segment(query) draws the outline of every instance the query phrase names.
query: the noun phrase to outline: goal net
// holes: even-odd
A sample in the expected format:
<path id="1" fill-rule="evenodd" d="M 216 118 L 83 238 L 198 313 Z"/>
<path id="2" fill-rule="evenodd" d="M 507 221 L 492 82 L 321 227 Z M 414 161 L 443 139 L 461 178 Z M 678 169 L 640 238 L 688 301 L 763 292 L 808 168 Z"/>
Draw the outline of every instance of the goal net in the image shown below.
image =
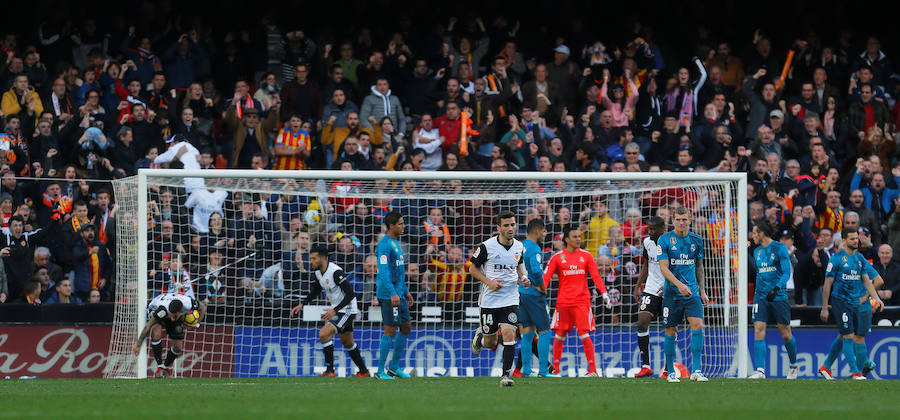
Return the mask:
<path id="1" fill-rule="evenodd" d="M 331 248 L 330 258 L 347 272 L 358 297 L 360 313 L 354 325 L 354 337 L 369 368 L 375 372 L 381 328 L 381 312 L 374 297 L 377 268 L 375 245 L 384 234 L 383 217 L 392 210 L 404 216 L 407 228 L 400 240 L 407 263 L 407 282 L 416 302 L 410 309 L 413 327 L 400 365 L 410 374 L 421 376 L 483 376 L 500 374 L 502 352 L 471 353 L 470 343 L 479 321 L 478 297 L 480 283 L 467 274 L 467 263 L 476 246 L 496 233 L 495 215 L 507 209 L 517 214 L 520 240 L 530 219 L 542 218 L 549 232 L 542 246 L 545 260 L 563 247 L 562 235 L 567 226 L 579 227 L 584 236 L 582 247 L 595 256 L 613 305 L 607 309 L 598 295 L 592 302 L 597 328 L 592 334 L 601 376 L 632 376 L 641 366 L 635 327 L 638 304 L 635 287 L 644 261 L 641 244 L 649 216 L 660 215 L 670 224 L 675 206 L 692 209 L 692 231 L 704 238 L 706 291 L 711 301 L 704 308 L 706 339 L 701 368 L 707 375 L 725 377 L 745 376 L 747 367 L 746 258 L 746 174 L 612 173 L 354 172 L 334 171 L 142 170 L 138 176 L 113 182 L 119 206 L 116 308 L 106 377 L 144 377 L 156 367 L 145 346 L 137 357 L 131 348 L 145 322 L 146 304 L 174 278 L 182 278 L 209 307 L 200 328 L 186 333 L 186 350 L 175 366 L 179 376 L 221 377 L 312 376 L 325 370 L 318 334 L 321 314 L 328 304 L 321 295 L 293 318 L 289 311 L 307 294 L 316 278 L 309 267 L 309 246 L 323 243 Z M 582 375 L 587 366 L 578 334 L 571 333 L 566 340 L 560 371 L 563 376 Z M 658 373 L 664 365 L 663 333 L 657 319 L 651 327 L 651 366 Z M 689 329 L 683 324 L 679 329 L 676 361 L 696 368 L 698 361 L 691 360 Z M 356 369 L 336 339 L 335 368 L 338 376 L 354 375 Z M 555 281 L 549 289 L 552 312 L 555 294 Z M 524 357 L 531 357 L 530 345 L 524 347 Z"/>

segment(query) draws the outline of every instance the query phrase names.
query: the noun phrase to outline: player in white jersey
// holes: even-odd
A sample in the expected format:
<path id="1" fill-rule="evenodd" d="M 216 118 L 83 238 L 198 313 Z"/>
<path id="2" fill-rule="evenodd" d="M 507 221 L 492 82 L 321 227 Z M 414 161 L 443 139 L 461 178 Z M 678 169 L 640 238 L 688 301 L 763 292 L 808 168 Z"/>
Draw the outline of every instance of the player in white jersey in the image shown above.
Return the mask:
<path id="1" fill-rule="evenodd" d="M 516 352 L 515 348 L 518 319 L 519 283 L 529 288 L 530 284 L 524 264 L 524 245 L 514 237 L 517 229 L 515 213 L 504 211 L 497 216 L 497 221 L 499 234 L 482 243 L 476 249 L 471 260 L 470 274 L 482 283 L 479 305 L 481 309 L 481 327 L 476 332 L 473 342 L 473 351 L 478 355 L 484 346 L 496 350 L 498 343 L 497 333 L 499 329 L 503 339 L 503 371 L 501 381 L 501 386 L 510 386 L 514 384 L 510 377 Z"/>
<path id="2" fill-rule="evenodd" d="M 322 344 L 325 357 L 326 369 L 320 376 L 335 376 L 334 369 L 334 352 L 333 337 L 336 333 L 358 369 L 357 377 L 368 377 L 370 374 L 353 339 L 353 321 L 359 312 L 355 292 L 352 285 L 341 267 L 328 261 L 328 249 L 321 244 L 312 248 L 309 255 L 310 266 L 314 271 L 317 281 L 313 285 L 312 289 L 305 299 L 291 310 L 291 316 L 295 316 L 301 312 L 304 305 L 318 298 L 323 291 L 331 307 L 323 311 L 321 318 L 326 323 L 319 332 L 319 338 Z"/>
<path id="3" fill-rule="evenodd" d="M 173 364 L 175 360 L 182 352 L 184 348 L 184 327 L 199 328 L 199 322 L 191 327 L 183 321 L 183 316 L 194 309 L 198 309 L 201 321 L 205 315 L 205 306 L 199 304 L 196 300 L 185 295 L 173 293 L 165 293 L 154 297 L 148 305 L 147 312 L 147 322 L 133 347 L 134 354 L 138 354 L 148 333 L 151 337 L 151 347 L 157 366 L 155 377 L 173 376 Z M 166 358 L 164 363 L 162 357 L 162 328 L 165 328 L 170 344 Z"/>
<path id="4" fill-rule="evenodd" d="M 655 216 L 648 221 L 648 236 L 643 241 L 643 261 L 638 282 L 634 290 L 634 297 L 639 303 L 637 329 L 638 343 L 641 354 L 642 368 L 634 377 L 648 377 L 654 374 L 650 366 L 649 353 L 649 325 L 652 320 L 660 315 L 662 306 L 662 297 L 665 280 L 660 270 L 657 258 L 660 253 L 660 248 L 656 241 L 665 231 L 665 222 L 661 217 Z"/>

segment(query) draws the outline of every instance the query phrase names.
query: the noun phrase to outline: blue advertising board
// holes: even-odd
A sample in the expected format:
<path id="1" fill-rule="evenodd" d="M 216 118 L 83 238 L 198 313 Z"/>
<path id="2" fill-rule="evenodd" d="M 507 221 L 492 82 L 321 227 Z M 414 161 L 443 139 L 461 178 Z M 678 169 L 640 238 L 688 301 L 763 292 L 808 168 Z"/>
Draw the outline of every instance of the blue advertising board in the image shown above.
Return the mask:
<path id="1" fill-rule="evenodd" d="M 283 376 L 315 376 L 325 368 L 317 328 L 237 327 L 235 331 L 235 377 Z M 471 353 L 470 346 L 473 330 L 462 328 L 429 328 L 412 331 L 401 365 L 406 371 L 421 376 L 498 376 L 501 368 L 501 352 L 484 351 L 479 357 Z M 598 369 L 603 376 L 631 376 L 640 369 L 640 356 L 633 328 L 628 328 L 599 329 L 592 334 L 597 354 Z M 870 359 L 878 365 L 871 377 L 885 379 L 900 379 L 900 329 L 874 329 L 867 338 Z M 798 364 L 801 378 L 814 378 L 836 334 L 833 329 L 794 329 L 798 347 Z M 733 355 L 734 334 L 711 332 L 706 333 L 706 349 L 702 368 L 710 376 L 735 376 L 736 367 Z M 778 329 L 769 329 L 766 339 L 768 349 L 767 372 L 770 377 L 785 377 L 789 363 Z M 566 339 L 561 368 L 563 376 L 583 375 L 586 365 L 580 341 L 573 333 Z M 368 367 L 374 371 L 377 361 L 378 342 L 383 331 L 379 328 L 357 327 L 353 333 Z M 651 367 L 658 373 L 663 365 L 662 330 L 651 330 Z M 356 370 L 336 338 L 335 365 L 338 376 L 349 376 Z M 675 358 L 690 368 L 689 333 L 681 330 L 678 339 L 678 352 Z M 851 373 L 842 358 L 834 365 L 836 377 L 848 377 Z M 752 331 L 748 331 L 750 346 L 753 340 Z"/>

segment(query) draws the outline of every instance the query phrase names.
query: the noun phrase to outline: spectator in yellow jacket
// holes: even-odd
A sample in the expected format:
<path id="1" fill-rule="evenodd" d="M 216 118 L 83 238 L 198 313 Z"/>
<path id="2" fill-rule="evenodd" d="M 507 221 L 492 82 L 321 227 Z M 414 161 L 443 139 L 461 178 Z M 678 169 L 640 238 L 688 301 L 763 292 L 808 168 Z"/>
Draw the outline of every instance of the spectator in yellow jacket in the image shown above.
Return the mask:
<path id="1" fill-rule="evenodd" d="M 28 106 L 33 106 L 35 115 L 40 115 L 43 111 L 43 106 L 39 96 L 29 84 L 28 79 L 26 75 L 19 75 L 15 77 L 13 85 L 10 90 L 4 93 L 2 97 L 2 105 L 0 105 L 3 115 L 9 115 L 18 114 L 23 111 L 27 110 Z"/>

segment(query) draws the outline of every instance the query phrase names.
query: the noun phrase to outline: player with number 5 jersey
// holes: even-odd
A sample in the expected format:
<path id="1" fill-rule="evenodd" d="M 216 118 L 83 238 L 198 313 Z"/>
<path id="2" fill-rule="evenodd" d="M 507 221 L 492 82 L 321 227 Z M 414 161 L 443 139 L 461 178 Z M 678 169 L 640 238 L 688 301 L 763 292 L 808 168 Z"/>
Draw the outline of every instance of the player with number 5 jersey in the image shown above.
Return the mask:
<path id="1" fill-rule="evenodd" d="M 378 271 L 376 279 L 376 297 L 381 308 L 384 331 L 380 341 L 378 371 L 375 376 L 380 379 L 409 378 L 399 367 L 400 358 L 404 354 L 407 338 L 411 330 L 411 320 L 409 309 L 414 303 L 405 281 L 405 268 L 406 264 L 399 240 L 405 229 L 405 222 L 399 212 L 393 211 L 384 216 L 384 223 L 387 229 L 387 234 L 383 236 L 376 247 L 376 253 L 378 264 Z M 393 355 L 390 368 L 386 367 L 387 355 L 393 348 Z"/>

